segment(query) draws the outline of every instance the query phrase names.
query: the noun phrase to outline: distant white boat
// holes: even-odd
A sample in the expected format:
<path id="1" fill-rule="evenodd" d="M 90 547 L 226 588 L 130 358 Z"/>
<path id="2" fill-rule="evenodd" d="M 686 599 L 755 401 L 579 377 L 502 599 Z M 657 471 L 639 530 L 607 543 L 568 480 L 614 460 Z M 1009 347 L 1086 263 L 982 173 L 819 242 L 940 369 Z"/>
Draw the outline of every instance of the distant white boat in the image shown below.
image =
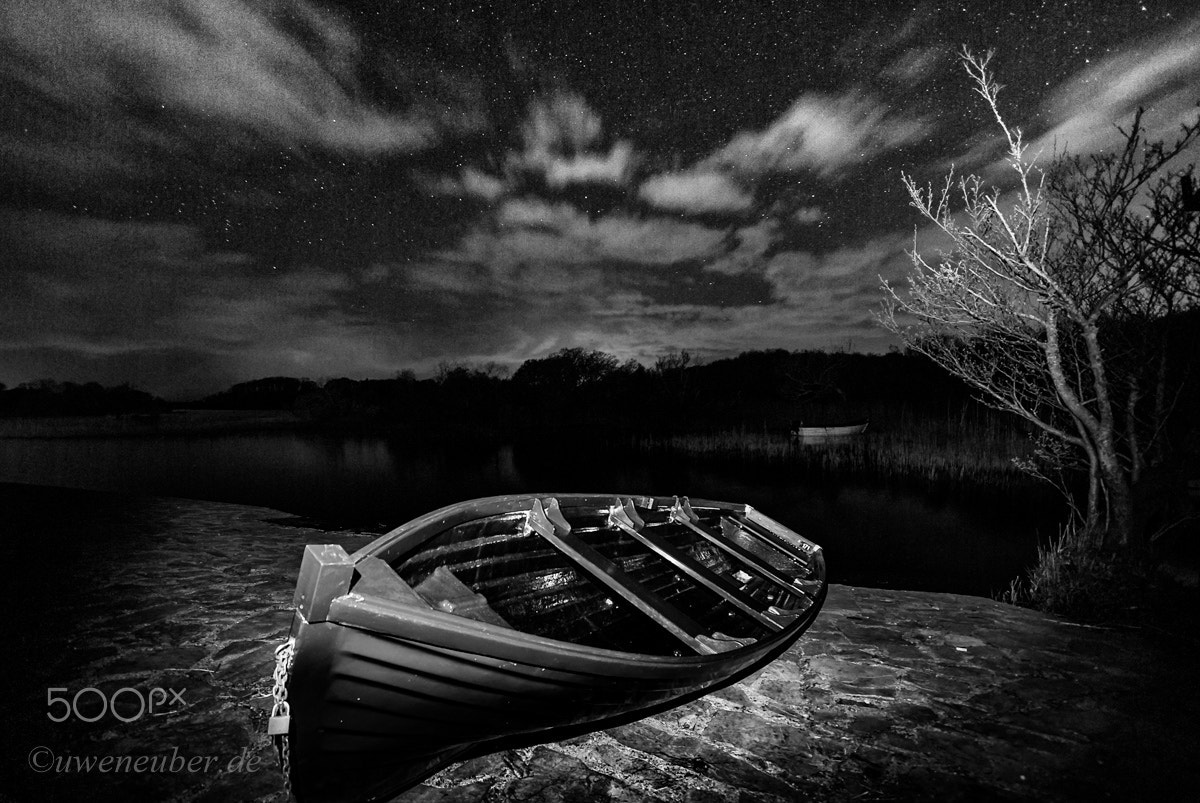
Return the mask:
<path id="1" fill-rule="evenodd" d="M 859 436 L 865 432 L 869 422 L 865 420 L 857 423 L 835 426 L 797 426 L 792 428 L 791 435 L 793 439 L 803 442 L 818 442 L 826 440 Z"/>

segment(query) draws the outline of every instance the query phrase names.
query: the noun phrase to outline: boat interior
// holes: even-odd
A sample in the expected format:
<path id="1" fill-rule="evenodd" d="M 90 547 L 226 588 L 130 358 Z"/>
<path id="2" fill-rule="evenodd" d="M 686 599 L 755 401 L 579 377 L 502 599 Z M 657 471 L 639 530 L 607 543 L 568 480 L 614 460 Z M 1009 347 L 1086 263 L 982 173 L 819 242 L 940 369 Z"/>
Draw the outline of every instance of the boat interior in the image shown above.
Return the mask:
<path id="1" fill-rule="evenodd" d="M 693 506 L 683 497 L 664 505 L 646 497 L 617 499 L 601 504 L 533 498 L 528 509 L 509 510 L 452 524 L 389 563 L 371 556 L 356 563 L 353 592 L 432 608 L 499 627 L 592 647 L 654 655 L 714 654 L 746 646 L 785 628 L 815 605 L 824 581 L 819 549 L 804 550 L 764 524 L 728 507 Z"/>

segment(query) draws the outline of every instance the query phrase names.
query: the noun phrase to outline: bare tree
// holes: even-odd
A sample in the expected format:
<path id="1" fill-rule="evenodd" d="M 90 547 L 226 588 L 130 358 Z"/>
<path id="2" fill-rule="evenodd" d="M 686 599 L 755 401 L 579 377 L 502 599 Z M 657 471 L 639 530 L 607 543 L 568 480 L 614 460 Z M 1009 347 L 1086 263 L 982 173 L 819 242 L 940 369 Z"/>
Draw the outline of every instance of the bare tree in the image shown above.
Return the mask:
<path id="1" fill-rule="evenodd" d="M 1186 181 L 1172 179 L 1165 166 L 1200 136 L 1200 119 L 1184 126 L 1174 145 L 1146 141 L 1140 109 L 1117 151 L 1085 157 L 1058 156 L 1044 173 L 1029 156 L 1020 130 L 1005 124 L 998 107 L 999 88 L 987 66 L 992 55 L 976 56 L 964 48 L 961 60 L 1006 138 L 1011 200 L 978 176 L 948 177 L 940 187 L 920 187 L 910 175 L 902 176 L 913 206 L 951 240 L 934 265 L 914 249 L 907 293 L 884 283 L 885 299 L 879 320 L 905 343 L 971 384 L 986 404 L 1018 415 L 1042 432 L 1042 455 L 1062 462 L 1076 456 L 1090 477 L 1085 518 L 1091 532 L 1110 545 L 1130 546 L 1143 532 L 1135 492 L 1147 469 L 1164 456 L 1165 423 L 1173 410 L 1180 371 L 1168 363 L 1167 340 L 1178 317 L 1200 300 L 1200 217 L 1184 210 L 1183 185 L 1190 188 L 1191 166 L 1185 170 Z"/>

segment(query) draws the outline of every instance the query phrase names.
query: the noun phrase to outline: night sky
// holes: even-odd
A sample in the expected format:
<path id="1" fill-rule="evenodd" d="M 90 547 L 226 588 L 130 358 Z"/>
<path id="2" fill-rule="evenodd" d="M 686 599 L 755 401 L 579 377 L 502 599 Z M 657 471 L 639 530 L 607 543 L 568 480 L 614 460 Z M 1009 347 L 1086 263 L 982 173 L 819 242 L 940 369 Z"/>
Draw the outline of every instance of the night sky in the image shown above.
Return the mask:
<path id="1" fill-rule="evenodd" d="M 565 347 L 581 346 L 647 362 L 679 348 L 704 361 L 764 348 L 881 351 L 894 344 L 874 320 L 881 276 L 894 280 L 909 267 L 905 250 L 933 240 L 904 195 L 899 172 L 935 181 L 951 166 L 1001 179 L 998 131 L 956 60 L 959 46 L 992 49 L 1006 118 L 1024 129 L 1034 152 L 1095 152 L 1116 142 L 1115 126 L 1143 104 L 1152 134 L 1169 137 L 1200 101 L 1200 15 L 1193 0 L 1078 2 L 653 2 L 436 3 L 279 0 L 3 0 L 0 20 L 0 381 L 10 386 L 39 378 L 131 384 L 173 399 L 194 396 L 260 376 L 381 378 L 408 368 L 426 376 L 441 362 L 518 364 Z"/>

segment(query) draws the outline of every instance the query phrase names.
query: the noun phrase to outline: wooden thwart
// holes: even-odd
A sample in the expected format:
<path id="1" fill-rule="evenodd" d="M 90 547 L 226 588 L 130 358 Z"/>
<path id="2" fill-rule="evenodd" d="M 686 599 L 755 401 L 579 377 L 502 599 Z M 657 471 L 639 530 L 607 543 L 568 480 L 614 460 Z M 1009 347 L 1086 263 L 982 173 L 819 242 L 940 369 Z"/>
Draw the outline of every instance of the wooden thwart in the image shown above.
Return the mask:
<path id="1" fill-rule="evenodd" d="M 644 529 L 644 522 L 637 514 L 630 499 L 624 505 L 616 504 L 609 510 L 608 525 L 618 528 L 655 552 L 698 583 L 716 594 L 758 623 L 772 630 L 781 630 L 784 626 L 773 617 L 763 612 L 755 600 L 725 578 L 715 573 L 691 556 L 676 548 L 659 535 Z"/>
<path id="2" fill-rule="evenodd" d="M 368 556 L 354 565 L 360 580 L 352 587 L 355 593 L 361 594 L 428 609 L 435 609 L 495 625 L 512 628 L 510 624 L 488 605 L 487 599 L 462 582 L 446 566 L 439 566 L 414 589 L 405 582 L 388 563 L 375 556 Z"/>
<path id="3" fill-rule="evenodd" d="M 776 585 L 791 592 L 808 592 L 800 581 L 791 579 L 780 573 L 764 560 L 740 545 L 714 534 L 699 525 L 699 518 L 691 508 L 686 496 L 678 499 L 675 505 L 670 512 L 670 520 L 686 527 L 712 544 Z M 764 540 L 758 532 L 739 528 L 760 540 Z M 770 546 L 777 547 L 776 539 L 765 542 Z M 722 522 L 729 521 L 732 526 L 738 527 L 737 522 L 723 518 Z"/>
<path id="4" fill-rule="evenodd" d="M 624 572 L 621 568 L 570 532 L 570 527 L 562 517 L 556 499 L 551 499 L 544 507 L 540 500 L 534 499 L 526 526 L 547 540 L 584 570 L 631 605 L 653 620 L 665 630 L 699 654 L 713 654 L 722 650 L 718 647 L 701 641 L 698 637 L 704 634 L 704 627 L 676 607 L 660 599 L 648 589 Z"/>
<path id="5" fill-rule="evenodd" d="M 392 567 L 383 560 L 374 556 L 367 556 L 354 566 L 361 578 L 352 586 L 356 593 L 368 594 L 393 601 L 417 605 L 421 607 L 432 607 L 412 587 L 402 580 Z"/>
<path id="6" fill-rule="evenodd" d="M 511 628 L 510 624 L 493 609 L 489 605 L 485 596 L 476 592 L 460 580 L 446 566 L 439 566 L 415 587 L 414 591 L 433 608 L 490 624 Z"/>

